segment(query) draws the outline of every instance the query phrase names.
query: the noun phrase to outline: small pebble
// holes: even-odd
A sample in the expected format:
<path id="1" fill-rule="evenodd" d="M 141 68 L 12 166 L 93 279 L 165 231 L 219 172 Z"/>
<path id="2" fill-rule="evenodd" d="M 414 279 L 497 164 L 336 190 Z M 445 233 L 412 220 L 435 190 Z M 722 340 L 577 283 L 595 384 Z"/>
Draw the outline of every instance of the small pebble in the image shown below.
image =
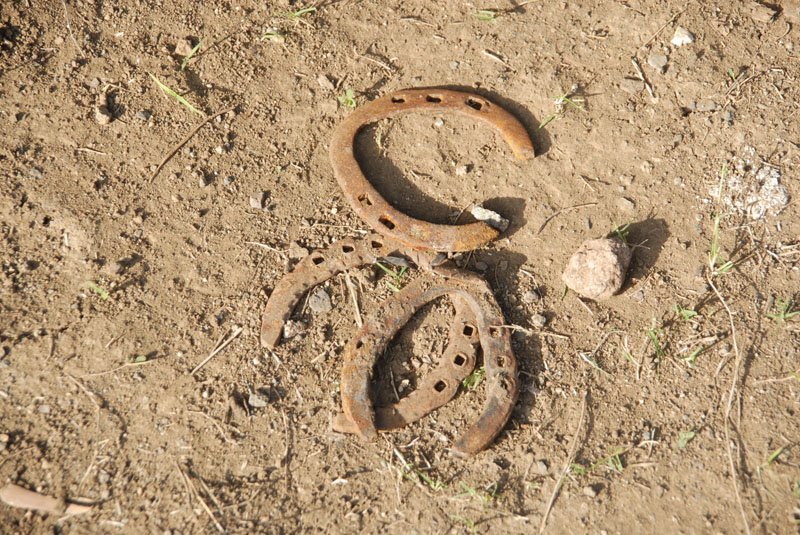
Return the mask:
<path id="1" fill-rule="evenodd" d="M 256 393 L 251 393 L 248 398 L 248 405 L 253 408 L 263 408 L 267 406 L 267 400 L 262 396 Z"/>
<path id="2" fill-rule="evenodd" d="M 620 88 L 628 93 L 635 94 L 643 90 L 645 86 L 643 81 L 639 79 L 631 78 L 624 78 L 620 84 Z"/>
<path id="3" fill-rule="evenodd" d="M 478 261 L 476 262 L 475 263 L 475 268 L 479 271 L 485 271 L 488 269 L 488 265 L 484 262 L 482 261 Z"/>
<path id="4" fill-rule="evenodd" d="M 531 323 L 535 328 L 540 329 L 545 326 L 547 322 L 547 319 L 544 315 L 536 313 L 531 318 Z"/>
<path id="5" fill-rule="evenodd" d="M 588 485 L 584 487 L 583 486 L 582 492 L 584 496 L 591 498 L 595 498 L 597 495 L 597 490 L 592 485 Z"/>
<path id="6" fill-rule="evenodd" d="M 648 64 L 654 69 L 658 71 L 663 72 L 668 62 L 668 57 L 664 54 L 653 52 L 648 57 Z"/>
<path id="7" fill-rule="evenodd" d="M 40 169 L 35 167 L 31 167 L 29 170 L 29 176 L 30 176 L 35 179 L 41 179 L 43 176 L 43 171 Z"/>
<path id="8" fill-rule="evenodd" d="M 42 414 L 50 414 L 51 410 L 51 407 L 48 405 L 44 404 L 39 407 L 39 412 Z"/>
<path id="9" fill-rule="evenodd" d="M 537 475 L 539 475 L 544 476 L 548 474 L 548 467 L 547 463 L 543 460 L 538 460 L 535 465 L 534 470 Z"/>
<path id="10" fill-rule="evenodd" d="M 530 304 L 535 302 L 539 300 L 539 295 L 535 291 L 529 290 L 524 293 L 521 298 L 524 303 Z"/>
<path id="11" fill-rule="evenodd" d="M 670 41 L 674 46 L 679 47 L 694 42 L 695 38 L 694 35 L 685 28 L 680 26 L 676 28 L 676 29 L 672 39 Z"/>
<path id="12" fill-rule="evenodd" d="M 309 308 L 316 314 L 326 314 L 332 310 L 332 303 L 329 294 L 322 288 L 318 288 L 309 298 L 307 303 Z"/>
<path id="13" fill-rule="evenodd" d="M 136 115 L 138 119 L 145 121 L 147 121 L 151 118 L 152 114 L 153 113 L 149 110 L 139 110 Z"/>
<path id="14" fill-rule="evenodd" d="M 256 194 L 249 197 L 249 204 L 251 208 L 259 210 L 263 208 L 265 196 L 264 191 Z"/>
<path id="15" fill-rule="evenodd" d="M 629 199 L 624 197 L 620 197 L 617 202 L 617 207 L 622 211 L 627 211 L 627 212 L 635 210 L 635 203 Z"/>
<path id="16" fill-rule="evenodd" d="M 702 112 L 711 112 L 717 110 L 718 106 L 713 100 L 709 99 L 704 99 L 696 103 L 696 107 L 697 111 Z"/>
<path id="17" fill-rule="evenodd" d="M 104 470 L 100 470 L 98 473 L 97 478 L 98 482 L 105 485 L 109 482 L 111 478 L 109 473 Z"/>
<path id="18" fill-rule="evenodd" d="M 288 249 L 288 255 L 290 259 L 297 260 L 301 259 L 306 257 L 309 253 L 308 249 L 307 249 L 296 242 L 290 242 Z"/>
<path id="19" fill-rule="evenodd" d="M 226 176 L 223 180 L 223 184 L 227 186 L 232 184 L 235 180 L 235 177 L 231 176 Z"/>

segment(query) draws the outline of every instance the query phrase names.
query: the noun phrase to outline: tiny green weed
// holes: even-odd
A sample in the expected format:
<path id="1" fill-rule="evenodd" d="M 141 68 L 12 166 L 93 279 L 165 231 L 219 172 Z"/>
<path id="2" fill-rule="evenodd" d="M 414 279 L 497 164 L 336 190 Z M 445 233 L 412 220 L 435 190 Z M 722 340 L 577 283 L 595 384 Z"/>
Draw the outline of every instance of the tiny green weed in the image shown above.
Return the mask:
<path id="1" fill-rule="evenodd" d="M 86 281 L 85 284 L 86 286 L 95 292 L 100 295 L 103 300 L 108 300 L 109 296 L 108 292 L 98 285 L 91 281 Z"/>
<path id="2" fill-rule="evenodd" d="M 156 76 L 151 73 L 148 73 L 150 77 L 154 80 L 162 91 L 175 98 L 177 101 L 185 106 L 193 112 L 197 114 L 202 115 L 203 114 L 199 111 L 181 96 L 160 81 Z"/>
<path id="3" fill-rule="evenodd" d="M 766 468 L 771 466 L 778 458 L 782 454 L 785 449 L 783 446 L 778 448 L 770 455 L 766 461 L 762 466 L 762 468 Z"/>
<path id="4" fill-rule="evenodd" d="M 678 445 L 679 449 L 684 449 L 688 444 L 690 442 L 695 438 L 696 434 L 694 431 L 689 431 L 687 432 L 680 432 L 679 435 Z"/>
<path id="5" fill-rule="evenodd" d="M 737 76 L 733 68 L 729 68 L 727 71 L 727 73 L 733 82 L 736 82 Z"/>
<path id="6" fill-rule="evenodd" d="M 183 71 L 187 65 L 189 61 L 199 49 L 203 43 L 204 39 L 201 39 L 198 43 L 198 44 L 194 46 L 190 52 L 184 59 L 181 65 L 180 70 Z"/>
<path id="7" fill-rule="evenodd" d="M 730 261 L 726 261 L 721 258 L 721 250 L 719 244 L 719 226 L 723 215 L 717 212 L 714 216 L 714 224 L 712 237 L 708 259 L 711 275 L 715 277 L 726 273 L 734 267 L 734 263 Z M 723 165 L 720 175 L 720 179 L 717 198 L 717 204 L 721 206 L 725 183 L 725 180 L 729 173 L 727 166 Z"/>
<path id="8" fill-rule="evenodd" d="M 262 35 L 261 39 L 262 41 L 267 40 L 272 41 L 278 43 L 284 43 L 286 39 L 286 35 L 283 31 L 276 28 L 270 28 Z"/>
<path id="9" fill-rule="evenodd" d="M 472 13 L 472 17 L 480 21 L 496 23 L 497 21 L 498 13 L 494 11 L 490 10 L 477 10 Z"/>
<path id="10" fill-rule="evenodd" d="M 454 520 L 458 520 L 463 522 L 467 524 L 470 528 L 473 535 L 477 534 L 477 530 L 474 522 L 466 518 L 459 515 L 450 515 L 450 518 Z"/>
<path id="11" fill-rule="evenodd" d="M 356 105 L 355 97 L 354 93 L 352 89 L 346 89 L 344 96 L 338 96 L 337 99 L 339 103 L 347 107 L 351 108 L 355 108 L 357 104 Z"/>
<path id="12" fill-rule="evenodd" d="M 658 339 L 658 334 L 664 333 L 663 329 L 657 328 L 655 319 L 653 317 L 650 328 L 644 329 L 644 330 L 654 347 L 655 353 L 655 360 L 656 366 L 659 366 L 666 355 Z"/>
<path id="13" fill-rule="evenodd" d="M 585 475 L 593 471 L 602 466 L 608 466 L 612 471 L 621 472 L 624 468 L 624 462 L 620 456 L 628 450 L 620 447 L 612 450 L 608 456 L 595 463 L 588 466 L 584 466 L 577 463 L 571 463 L 570 467 L 573 472 L 578 475 Z"/>
<path id="14" fill-rule="evenodd" d="M 539 124 L 538 128 L 541 129 L 548 125 L 551 122 L 563 116 L 568 106 L 570 106 L 581 111 L 586 112 L 586 111 L 579 103 L 579 101 L 582 105 L 582 99 L 573 95 L 572 93 L 564 93 L 553 98 L 556 107 L 556 111 L 548 116 Z"/>
<path id="15" fill-rule="evenodd" d="M 139 364 L 144 363 L 148 361 L 148 356 L 139 354 L 137 355 L 129 355 L 127 358 L 127 362 L 130 364 Z"/>
<path id="16" fill-rule="evenodd" d="M 379 262 L 375 262 L 377 266 L 394 279 L 394 284 L 387 281 L 387 286 L 395 292 L 399 292 L 402 286 L 401 278 L 408 268 L 402 266 L 398 273 Z"/>
<path id="17" fill-rule="evenodd" d="M 765 314 L 769 319 L 776 320 L 779 327 L 781 325 L 786 321 L 800 314 L 800 311 L 794 309 L 796 305 L 791 297 L 785 301 L 780 298 L 777 301 L 778 312 Z"/>
<path id="18" fill-rule="evenodd" d="M 680 357 L 682 361 L 686 362 L 691 368 L 694 368 L 696 361 L 697 357 L 707 348 L 701 347 L 692 352 L 692 353 L 684 357 Z"/>
<path id="19" fill-rule="evenodd" d="M 621 228 L 614 222 L 614 227 L 612 231 L 621 242 L 626 244 L 628 243 L 630 222 L 626 224 Z"/>
<path id="20" fill-rule="evenodd" d="M 673 309 L 673 310 L 683 321 L 687 321 L 698 314 L 695 310 L 687 309 L 683 307 L 679 304 L 676 304 Z"/>
<path id="21" fill-rule="evenodd" d="M 485 375 L 485 366 L 480 367 L 475 369 L 468 377 L 464 379 L 462 383 L 464 387 L 470 390 L 476 390 Z"/>
<path id="22" fill-rule="evenodd" d="M 304 8 L 297 10 L 293 12 L 289 12 L 285 13 L 286 17 L 293 21 L 297 21 L 301 19 L 305 16 L 317 11 L 317 7 L 307 7 L 309 8 Z"/>
<path id="23" fill-rule="evenodd" d="M 795 497 L 800 498 L 800 480 L 796 480 L 792 489 L 792 492 Z"/>
<path id="24" fill-rule="evenodd" d="M 482 502 L 484 509 L 497 497 L 497 486 L 493 484 L 491 487 L 491 492 L 484 492 L 482 493 L 462 482 L 461 481 L 460 485 L 466 492 L 457 496 L 464 496 L 468 495 L 472 497 L 477 498 Z"/>

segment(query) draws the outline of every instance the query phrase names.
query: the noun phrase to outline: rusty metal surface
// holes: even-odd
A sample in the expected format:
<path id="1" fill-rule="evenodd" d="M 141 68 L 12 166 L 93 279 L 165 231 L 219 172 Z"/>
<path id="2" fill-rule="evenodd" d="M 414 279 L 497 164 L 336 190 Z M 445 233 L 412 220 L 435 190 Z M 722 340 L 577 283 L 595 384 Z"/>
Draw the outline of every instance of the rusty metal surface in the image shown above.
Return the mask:
<path id="1" fill-rule="evenodd" d="M 375 425 L 378 431 L 388 431 L 400 428 L 419 419 L 450 401 L 457 394 L 459 385 L 471 372 L 475 366 L 479 340 L 475 317 L 471 310 L 461 298 L 456 297 L 452 299 L 456 312 L 449 332 L 449 343 L 442 355 L 436 368 L 427 373 L 413 392 L 390 406 L 375 408 Z M 334 418 L 332 426 L 335 431 L 345 433 L 358 433 L 358 428 L 341 412 Z"/>
<path id="2" fill-rule="evenodd" d="M 369 392 L 370 378 L 377 359 L 394 336 L 422 306 L 444 295 L 463 301 L 475 316 L 475 324 L 483 353 L 486 372 L 487 398 L 479 419 L 454 444 L 453 453 L 459 456 L 473 455 L 486 447 L 500 432 L 509 418 L 518 394 L 516 359 L 511 349 L 509 332 L 503 325 L 503 315 L 487 283 L 472 273 L 450 269 L 448 278 L 431 273 L 418 279 L 388 300 L 377 314 L 369 318 L 346 347 L 341 386 L 342 403 L 345 416 L 359 436 L 368 441 L 375 440 L 378 428 Z"/>
<path id="3" fill-rule="evenodd" d="M 434 224 L 418 220 L 402 213 L 391 206 L 368 181 L 355 158 L 353 148 L 355 136 L 363 126 L 381 119 L 408 112 L 453 113 L 475 119 L 491 127 L 499 133 L 509 145 L 517 158 L 528 159 L 534 156 L 533 144 L 524 126 L 510 113 L 481 96 L 469 93 L 440 89 L 409 89 L 386 95 L 357 108 L 335 131 L 330 148 L 330 156 L 335 176 L 346 197 L 357 214 L 377 232 L 412 248 L 449 252 L 468 251 L 479 247 L 498 237 L 498 231 L 482 221 L 458 226 Z"/>
<path id="4" fill-rule="evenodd" d="M 270 297 L 262 317 L 260 340 L 263 347 L 274 349 L 280 341 L 284 325 L 291 315 L 300 299 L 308 290 L 341 272 L 367 264 L 373 263 L 380 258 L 397 252 L 397 245 L 377 234 L 371 234 L 361 240 L 343 239 L 336 242 L 330 248 L 323 250 L 314 250 L 297 264 L 294 269 L 280 280 Z"/>

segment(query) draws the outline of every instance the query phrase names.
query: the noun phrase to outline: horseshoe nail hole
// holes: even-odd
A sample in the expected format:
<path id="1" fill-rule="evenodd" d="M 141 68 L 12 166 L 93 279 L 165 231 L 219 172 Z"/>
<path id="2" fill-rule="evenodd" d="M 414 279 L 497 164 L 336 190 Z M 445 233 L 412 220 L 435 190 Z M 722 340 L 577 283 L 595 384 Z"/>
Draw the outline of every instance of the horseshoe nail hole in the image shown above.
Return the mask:
<path id="1" fill-rule="evenodd" d="M 403 96 L 399 96 L 399 95 L 391 98 L 391 102 L 396 103 L 404 103 L 406 102 L 406 98 Z"/>
<path id="2" fill-rule="evenodd" d="M 382 242 L 376 240 L 372 240 L 371 243 L 371 247 L 375 249 L 379 249 L 379 248 L 383 247 L 383 246 Z"/>
<path id="3" fill-rule="evenodd" d="M 435 95 L 428 95 L 426 96 L 426 100 L 427 102 L 436 103 L 440 103 L 443 101 L 442 100 L 441 96 Z"/>
<path id="4" fill-rule="evenodd" d="M 390 230 L 394 229 L 395 225 L 389 218 L 385 216 L 381 216 L 378 221 Z"/>
<path id="5" fill-rule="evenodd" d="M 475 330 L 473 326 L 468 324 L 465 324 L 463 330 L 463 334 L 466 336 L 472 336 Z"/>
<path id="6" fill-rule="evenodd" d="M 478 111 L 482 110 L 486 103 L 485 101 L 479 100 L 475 98 L 469 98 L 466 100 L 466 104 L 470 107 Z"/>
<path id="7" fill-rule="evenodd" d="M 497 358 L 497 362 L 498 366 L 502 368 L 506 367 L 509 361 L 507 357 L 503 355 L 498 355 Z"/>
<path id="8" fill-rule="evenodd" d="M 500 383 L 501 387 L 505 392 L 510 393 L 512 390 L 512 385 L 511 381 L 507 378 L 503 378 Z"/>
<path id="9" fill-rule="evenodd" d="M 343 253 L 351 253 L 354 251 L 354 247 L 349 245 L 343 245 L 342 248 Z"/>
<path id="10" fill-rule="evenodd" d="M 315 256 L 311 259 L 314 265 L 318 265 L 322 264 L 325 260 L 326 259 L 322 256 Z"/>
<path id="11" fill-rule="evenodd" d="M 437 392 L 441 392 L 444 391 L 447 386 L 445 382 L 440 380 L 436 384 L 435 382 L 434 388 Z"/>
<path id="12" fill-rule="evenodd" d="M 363 340 L 358 340 L 355 345 L 356 350 L 357 349 L 360 349 L 364 344 L 363 345 Z"/>
<path id="13" fill-rule="evenodd" d="M 361 194 L 358 198 L 362 205 L 367 206 L 372 206 L 372 202 L 367 194 Z"/>
<path id="14" fill-rule="evenodd" d="M 492 337 L 496 338 L 500 337 L 501 333 L 501 329 L 493 326 L 489 328 L 489 332 Z"/>
<path id="15" fill-rule="evenodd" d="M 466 358 L 462 354 L 458 354 L 454 357 L 454 361 L 453 361 L 456 366 L 462 366 L 466 362 Z"/>

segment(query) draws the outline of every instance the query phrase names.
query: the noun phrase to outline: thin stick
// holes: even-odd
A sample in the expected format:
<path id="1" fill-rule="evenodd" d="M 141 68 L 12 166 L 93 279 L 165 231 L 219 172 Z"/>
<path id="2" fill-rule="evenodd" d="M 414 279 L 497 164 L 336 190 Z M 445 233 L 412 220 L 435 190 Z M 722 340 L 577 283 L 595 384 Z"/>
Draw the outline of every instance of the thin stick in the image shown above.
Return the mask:
<path id="1" fill-rule="evenodd" d="M 539 532 L 541 534 L 544 532 L 548 518 L 558 494 L 569 470 L 575 454 L 578 442 L 578 437 L 582 427 L 585 413 L 586 403 L 588 392 L 585 392 L 582 402 L 580 418 L 573 437 L 569 455 L 566 461 L 561 475 L 554 488 L 543 517 Z"/>
<path id="2" fill-rule="evenodd" d="M 640 66 L 638 60 L 633 56 L 632 62 L 637 72 L 638 76 L 645 86 L 648 92 L 653 99 L 657 98 L 654 93 L 653 89 L 651 85 L 645 76 L 643 71 Z"/>
<path id="3" fill-rule="evenodd" d="M 190 372 L 190 375 L 193 375 L 207 363 L 217 354 L 230 344 L 233 340 L 240 335 L 243 329 L 242 327 L 238 327 L 228 339 L 220 344 L 216 349 Z"/>
<path id="4" fill-rule="evenodd" d="M 86 56 L 78 44 L 73 34 L 71 26 L 68 15 L 66 1 L 62 0 L 62 4 L 64 9 L 64 13 L 66 26 L 69 32 L 70 37 L 76 47 L 82 58 L 86 58 Z"/>
<path id="5" fill-rule="evenodd" d="M 733 482 L 734 489 L 742 519 L 747 535 L 751 533 L 739 488 L 738 481 L 738 476 L 731 449 L 729 433 L 729 421 L 738 380 L 741 357 L 737 343 L 736 332 L 732 313 L 726 302 L 712 281 L 711 277 L 707 277 L 707 281 L 722 304 L 727 312 L 731 328 L 731 333 L 735 355 L 734 371 L 729 392 L 724 421 L 725 425 L 725 434 L 726 446 Z"/>
<path id="6" fill-rule="evenodd" d="M 219 432 L 225 442 L 231 444 L 236 444 L 236 442 L 232 440 L 228 439 L 220 425 L 216 421 L 216 420 L 207 414 L 201 411 L 191 410 L 187 410 L 188 413 L 201 415 L 205 417 L 212 422 Z"/>
<path id="7" fill-rule="evenodd" d="M 591 202 L 589 203 L 585 203 L 561 209 L 556 212 L 547 218 L 539 228 L 537 233 L 541 233 L 541 232 L 550 221 L 557 216 L 568 211 L 584 207 L 594 206 L 598 204 L 595 202 Z"/>
<path id="8" fill-rule="evenodd" d="M 179 143 L 166 155 L 151 176 L 150 180 L 151 184 L 153 181 L 164 166 L 193 136 L 204 126 L 219 116 L 234 111 L 234 108 L 230 108 L 209 117 L 201 123 L 193 130 Z"/>
<path id="9" fill-rule="evenodd" d="M 355 288 L 350 278 L 349 274 L 345 271 L 345 282 L 350 294 L 353 303 L 355 314 L 355 320 L 358 326 L 362 328 L 363 324 L 357 297 Z"/>
<path id="10" fill-rule="evenodd" d="M 146 361 L 141 362 L 127 363 L 107 371 L 86 374 L 80 377 L 81 379 L 91 377 L 95 377 L 110 374 L 125 368 L 130 367 L 136 367 L 154 362 L 161 359 L 151 359 Z"/>
<path id="11" fill-rule="evenodd" d="M 285 258 L 286 257 L 283 251 L 280 250 L 267 245 L 262 243 L 250 241 L 246 241 L 245 243 L 249 245 L 252 245 L 260 247 L 266 250 L 274 252 L 278 254 L 283 258 Z"/>

